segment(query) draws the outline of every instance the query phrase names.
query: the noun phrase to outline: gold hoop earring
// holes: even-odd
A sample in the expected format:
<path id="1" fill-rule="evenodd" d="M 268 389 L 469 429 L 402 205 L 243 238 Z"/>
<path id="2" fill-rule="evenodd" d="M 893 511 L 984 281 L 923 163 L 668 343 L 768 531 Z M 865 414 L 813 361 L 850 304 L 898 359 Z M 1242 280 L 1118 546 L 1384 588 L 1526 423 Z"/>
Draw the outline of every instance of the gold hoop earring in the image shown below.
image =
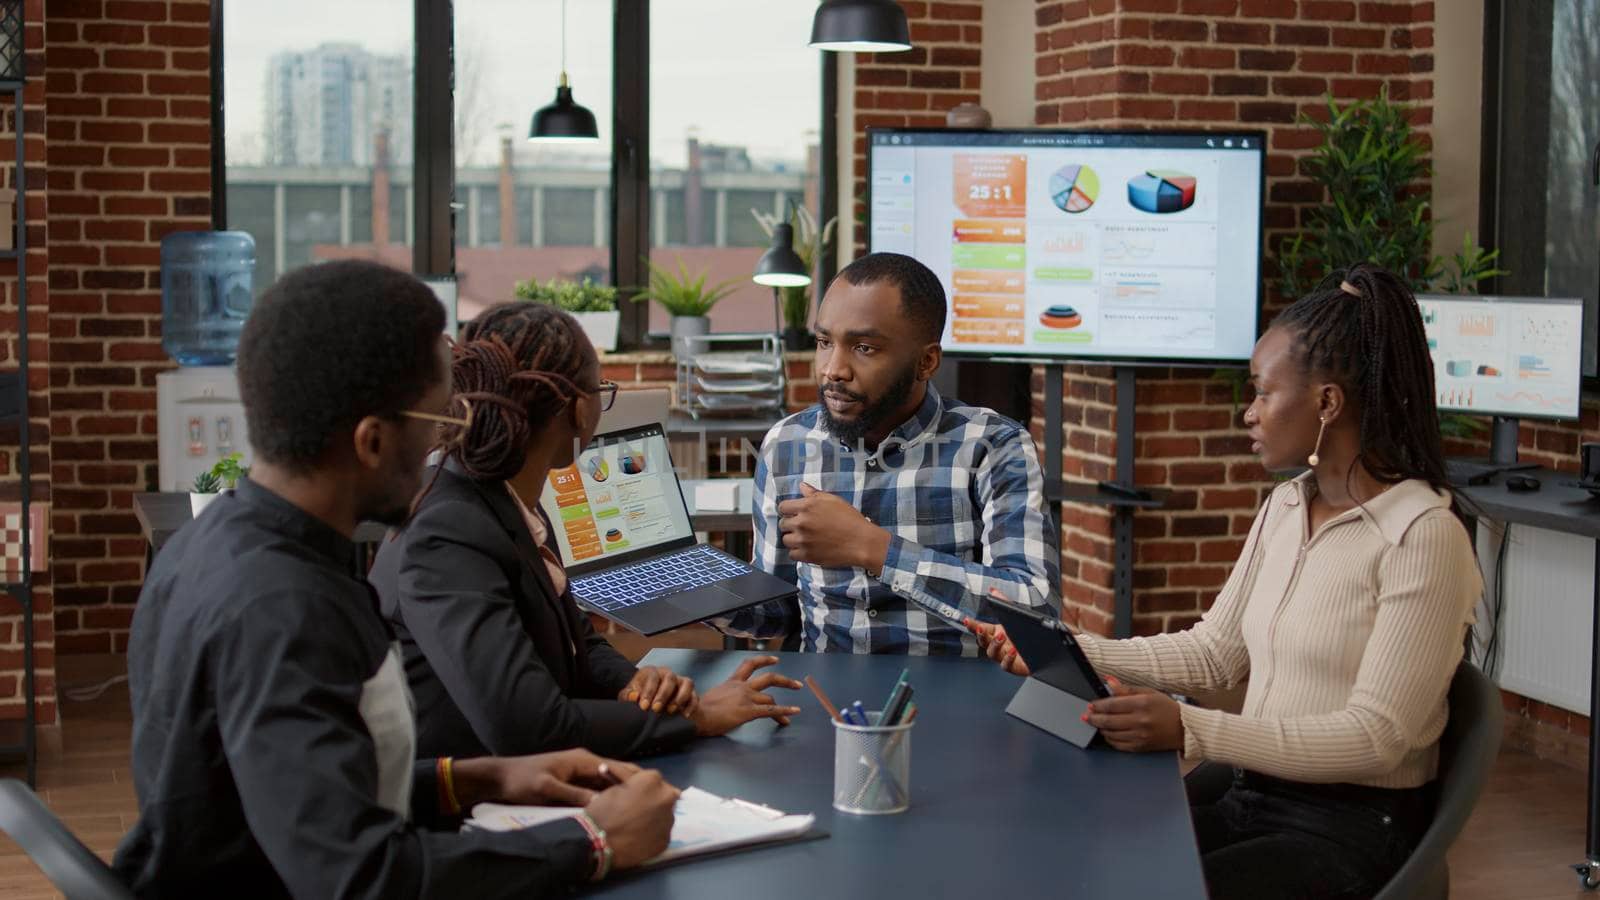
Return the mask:
<path id="1" fill-rule="evenodd" d="M 1320 448 L 1326 429 L 1327 420 L 1325 417 L 1319 419 L 1320 424 L 1318 437 L 1315 445 L 1313 451 L 1308 458 L 1308 464 L 1313 467 L 1317 466 L 1320 461 Z"/>

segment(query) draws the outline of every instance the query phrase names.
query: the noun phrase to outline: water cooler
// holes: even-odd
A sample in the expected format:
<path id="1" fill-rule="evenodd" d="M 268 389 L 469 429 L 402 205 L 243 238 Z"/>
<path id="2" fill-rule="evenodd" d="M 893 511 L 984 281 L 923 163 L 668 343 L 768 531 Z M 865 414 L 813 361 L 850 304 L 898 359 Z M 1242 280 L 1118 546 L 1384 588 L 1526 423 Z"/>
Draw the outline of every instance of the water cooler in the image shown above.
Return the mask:
<path id="1" fill-rule="evenodd" d="M 176 232 L 162 240 L 163 347 L 180 367 L 157 375 L 159 491 L 189 491 L 197 474 L 210 470 L 218 460 L 236 451 L 241 454 L 244 465 L 249 465 L 252 457 L 233 364 L 239 335 L 253 303 L 254 242 L 250 235 L 240 232 Z"/>

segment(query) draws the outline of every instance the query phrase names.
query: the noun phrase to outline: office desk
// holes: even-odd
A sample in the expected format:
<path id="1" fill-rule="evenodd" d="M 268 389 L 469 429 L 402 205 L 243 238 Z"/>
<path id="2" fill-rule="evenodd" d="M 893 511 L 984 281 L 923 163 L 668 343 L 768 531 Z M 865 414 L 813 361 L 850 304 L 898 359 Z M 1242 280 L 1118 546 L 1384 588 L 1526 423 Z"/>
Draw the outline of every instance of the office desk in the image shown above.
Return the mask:
<path id="1" fill-rule="evenodd" d="M 696 741 L 683 752 L 644 760 L 673 782 L 814 815 L 828 838 L 691 861 L 655 872 L 619 878 L 592 892 L 597 896 L 623 898 L 1004 898 L 1069 897 L 1078 900 L 1205 898 L 1200 862 L 1175 753 L 1127 754 L 1103 748 L 1082 751 L 1006 715 L 1002 710 L 1020 682 L 984 660 L 832 654 L 781 654 L 778 670 L 795 678 L 813 675 L 837 704 L 859 699 L 870 708 L 880 705 L 902 668 L 909 668 L 919 711 L 911 741 L 911 809 L 896 816 L 851 816 L 832 809 L 833 726 L 809 692 L 777 691 L 805 711 L 786 729 L 764 721 L 747 724 L 725 738 Z M 655 649 L 642 664 L 666 665 L 691 676 L 702 691 L 723 680 L 747 654 Z"/>
<path id="2" fill-rule="evenodd" d="M 1497 476 L 1490 484 L 1458 488 L 1459 493 L 1474 505 L 1479 516 L 1505 523 L 1526 525 L 1580 536 L 1600 541 L 1600 501 L 1593 500 L 1588 492 L 1564 483 L 1577 480 L 1577 474 L 1540 469 L 1515 473 L 1534 476 L 1541 481 L 1541 490 L 1524 493 L 1512 492 L 1504 486 L 1504 475 Z M 1575 866 L 1587 888 L 1600 887 L 1600 544 L 1596 545 L 1593 606 L 1595 610 L 1591 647 L 1590 726 L 1585 861 Z"/>

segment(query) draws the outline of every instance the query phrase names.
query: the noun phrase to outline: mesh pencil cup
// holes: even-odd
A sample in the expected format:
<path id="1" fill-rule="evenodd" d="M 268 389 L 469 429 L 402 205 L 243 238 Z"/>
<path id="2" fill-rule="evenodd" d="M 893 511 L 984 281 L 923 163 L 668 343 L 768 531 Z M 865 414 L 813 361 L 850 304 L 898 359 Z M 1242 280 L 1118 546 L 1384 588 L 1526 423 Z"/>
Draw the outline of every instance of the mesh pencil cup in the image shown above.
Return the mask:
<path id="1" fill-rule="evenodd" d="M 909 808 L 910 737 L 914 722 L 884 727 L 877 726 L 881 712 L 868 711 L 868 726 L 857 726 L 835 721 L 834 808 L 845 813 L 868 815 L 896 814 Z"/>

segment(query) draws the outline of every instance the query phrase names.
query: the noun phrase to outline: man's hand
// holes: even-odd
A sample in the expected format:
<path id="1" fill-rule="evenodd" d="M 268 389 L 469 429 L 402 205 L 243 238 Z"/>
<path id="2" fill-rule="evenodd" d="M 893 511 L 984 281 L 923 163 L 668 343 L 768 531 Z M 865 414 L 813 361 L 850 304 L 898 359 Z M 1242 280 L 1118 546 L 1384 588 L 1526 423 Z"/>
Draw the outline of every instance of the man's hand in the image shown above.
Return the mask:
<path id="1" fill-rule="evenodd" d="M 889 549 L 890 537 L 888 532 L 874 524 L 839 496 L 818 490 L 805 482 L 800 482 L 801 498 L 780 502 L 778 508 L 782 543 L 794 561 L 835 568 L 858 567 L 873 573 L 881 572 Z"/>
<path id="2" fill-rule="evenodd" d="M 1168 695 L 1150 689 L 1126 687 L 1113 678 L 1106 681 L 1114 696 L 1093 702 L 1083 720 L 1099 729 L 1109 745 L 1117 749 L 1134 752 L 1165 750 L 1181 750 L 1185 744 L 1180 705 Z"/>
<path id="3" fill-rule="evenodd" d="M 803 686 L 800 682 L 775 672 L 768 672 L 752 678 L 757 669 L 776 664 L 779 658 L 772 656 L 746 658 L 729 679 L 706 692 L 692 718 L 700 736 L 722 735 L 751 720 L 764 717 L 775 719 L 780 726 L 788 725 L 790 716 L 800 713 L 800 707 L 777 705 L 774 699 L 763 691 L 775 686 L 798 690 Z"/>
<path id="4" fill-rule="evenodd" d="M 619 700 L 638 703 L 639 709 L 672 715 L 681 714 L 691 717 L 698 701 L 692 680 L 677 674 L 665 667 L 641 667 L 628 685 L 619 692 Z"/>
<path id="5" fill-rule="evenodd" d="M 489 757 L 455 760 L 452 765 L 455 793 L 464 813 L 477 803 L 488 801 L 528 805 L 586 805 L 595 798 L 596 792 L 616 783 L 600 771 L 603 764 L 617 778 L 627 779 L 640 771 L 638 767 L 629 763 L 605 759 L 586 750 L 573 749 L 564 751 L 517 757 Z"/>
<path id="6" fill-rule="evenodd" d="M 605 832 L 613 853 L 613 867 L 619 870 L 633 867 L 665 851 L 668 845 L 679 791 L 653 770 L 635 771 L 622 783 L 599 794 L 586 807 L 587 814 Z"/>

